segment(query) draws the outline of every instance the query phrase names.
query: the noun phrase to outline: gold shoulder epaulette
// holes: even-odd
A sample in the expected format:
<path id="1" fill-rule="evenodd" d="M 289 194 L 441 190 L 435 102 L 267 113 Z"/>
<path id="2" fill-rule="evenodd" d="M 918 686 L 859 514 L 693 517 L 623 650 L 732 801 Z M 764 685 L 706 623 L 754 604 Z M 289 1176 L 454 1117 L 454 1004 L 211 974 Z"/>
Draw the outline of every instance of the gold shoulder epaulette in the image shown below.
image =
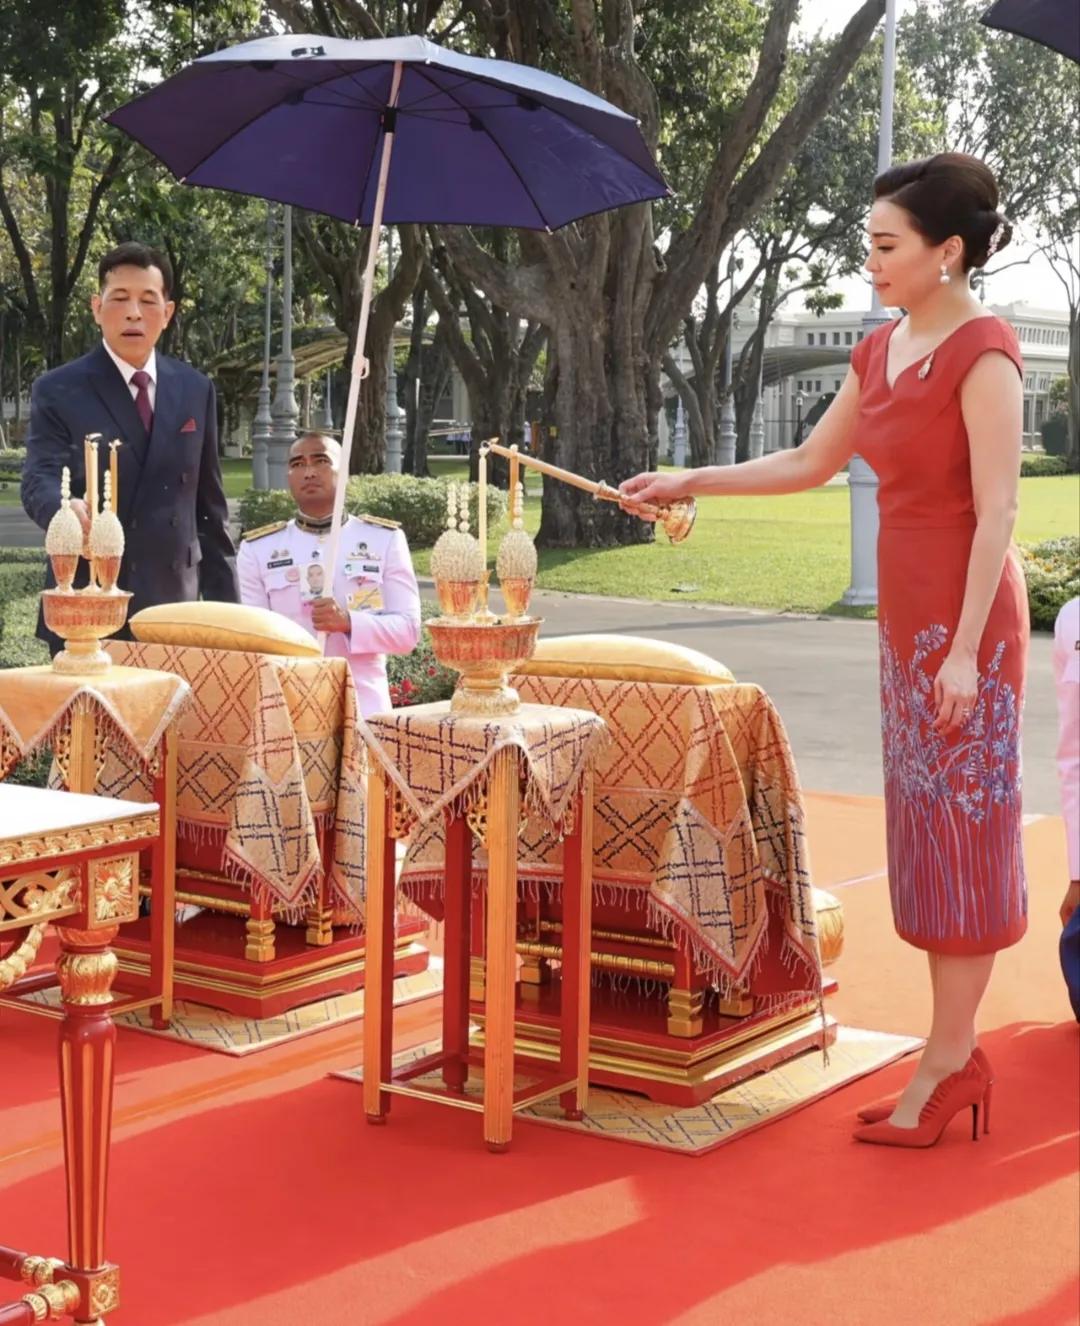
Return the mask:
<path id="1" fill-rule="evenodd" d="M 377 516 L 365 513 L 359 513 L 358 518 L 368 523 L 378 526 L 391 529 L 397 529 L 401 528 L 401 522 L 391 519 Z"/>
<path id="2" fill-rule="evenodd" d="M 283 520 L 281 521 L 273 522 L 249 531 L 244 532 L 241 537 L 244 542 L 255 540 L 281 531 L 287 526 L 288 521 Z"/>

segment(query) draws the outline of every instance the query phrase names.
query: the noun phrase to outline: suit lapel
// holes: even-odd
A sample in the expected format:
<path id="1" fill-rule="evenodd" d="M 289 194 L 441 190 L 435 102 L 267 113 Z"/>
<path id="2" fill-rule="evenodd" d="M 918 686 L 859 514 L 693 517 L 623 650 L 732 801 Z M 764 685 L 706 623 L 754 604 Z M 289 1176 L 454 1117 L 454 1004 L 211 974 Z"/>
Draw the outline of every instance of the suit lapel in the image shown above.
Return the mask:
<path id="1" fill-rule="evenodd" d="M 133 451 L 145 452 L 146 434 L 138 414 L 129 388 L 106 350 L 101 346 L 90 355 L 93 381 L 95 389 L 107 407 L 115 422 L 120 440 Z"/>
<path id="2" fill-rule="evenodd" d="M 152 430 L 147 444 L 145 459 L 135 496 L 142 487 L 150 488 L 158 478 L 163 478 L 162 471 L 170 474 L 175 466 L 175 442 L 179 425 L 180 393 L 175 364 L 159 352 L 156 358 L 157 374 Z"/>

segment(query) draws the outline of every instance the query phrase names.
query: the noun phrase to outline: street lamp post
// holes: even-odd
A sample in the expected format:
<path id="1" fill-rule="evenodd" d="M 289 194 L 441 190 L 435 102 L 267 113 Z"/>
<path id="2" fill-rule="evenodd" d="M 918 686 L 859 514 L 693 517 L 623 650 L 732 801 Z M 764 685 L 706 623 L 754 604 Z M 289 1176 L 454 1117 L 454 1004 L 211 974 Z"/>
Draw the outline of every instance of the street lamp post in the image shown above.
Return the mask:
<path id="1" fill-rule="evenodd" d="M 800 391 L 796 396 L 796 426 L 794 442 L 795 447 L 801 446 L 802 441 L 802 425 L 804 402 L 804 396 Z"/>
<path id="2" fill-rule="evenodd" d="M 677 399 L 675 422 L 673 434 L 673 447 L 672 462 L 677 467 L 684 467 L 686 463 L 686 454 L 687 432 L 685 409 L 681 398 Z"/>
<path id="3" fill-rule="evenodd" d="M 851 582 L 841 598 L 844 603 L 853 606 L 876 605 L 878 596 L 876 550 L 878 529 L 877 476 L 862 456 L 854 455 L 849 462 L 848 477 L 850 497 L 851 549 Z M 896 53 L 896 0 L 886 0 L 884 48 L 881 106 L 877 168 L 879 174 L 887 169 L 892 160 L 893 117 Z M 890 319 L 874 288 L 870 312 L 863 319 L 864 337 Z"/>
<path id="4" fill-rule="evenodd" d="M 733 337 L 738 324 L 737 312 L 733 308 L 728 328 L 725 349 L 725 394 L 721 408 L 717 442 L 717 464 L 724 466 L 735 464 L 737 435 L 732 381 Z M 728 268 L 729 288 L 729 306 L 733 301 L 734 297 L 736 266 L 736 255 L 733 247 L 729 260 Z"/>
<path id="5" fill-rule="evenodd" d="M 318 417 L 317 426 L 325 433 L 331 433 L 334 427 L 332 404 L 332 371 L 328 369 L 323 393 L 321 410 Z"/>
<path id="6" fill-rule="evenodd" d="M 274 489 L 285 489 L 287 485 L 287 468 L 288 452 L 296 438 L 296 431 L 299 412 L 295 391 L 295 362 L 292 351 L 292 207 L 285 205 L 283 218 L 282 344 L 277 363 L 276 391 L 271 411 L 273 421 L 269 447 L 269 486 Z"/>
<path id="7" fill-rule="evenodd" d="M 257 398 L 257 406 L 252 425 L 252 448 L 253 484 L 256 490 L 266 491 L 269 487 L 268 452 L 272 427 L 272 418 L 270 406 L 271 396 L 269 382 L 273 287 L 273 234 L 274 230 L 273 203 L 267 203 L 266 268 L 262 378 Z"/>
<path id="8" fill-rule="evenodd" d="M 749 433 L 749 458 L 754 459 L 760 458 L 764 454 L 765 438 L 763 392 L 764 345 L 761 346 L 760 356 L 754 407 Z"/>
<path id="9" fill-rule="evenodd" d="M 400 474 L 402 470 L 402 412 L 398 403 L 394 335 L 391 330 L 387 369 L 385 414 L 386 418 L 385 433 L 386 442 L 384 468 L 386 473 Z M 387 271 L 388 285 L 392 276 L 393 262 L 393 227 L 389 227 L 387 233 L 388 258 Z"/>

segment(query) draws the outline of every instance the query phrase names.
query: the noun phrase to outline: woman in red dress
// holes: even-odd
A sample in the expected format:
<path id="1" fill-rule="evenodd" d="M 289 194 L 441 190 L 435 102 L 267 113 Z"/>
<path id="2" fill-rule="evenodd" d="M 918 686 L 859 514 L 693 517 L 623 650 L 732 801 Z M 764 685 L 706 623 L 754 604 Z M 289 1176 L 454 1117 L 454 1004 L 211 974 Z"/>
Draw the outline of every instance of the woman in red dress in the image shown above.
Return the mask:
<path id="1" fill-rule="evenodd" d="M 858 451 L 879 475 L 879 626 L 889 877 L 895 924 L 900 936 L 927 953 L 933 994 L 933 1023 L 917 1071 L 893 1108 L 863 1111 L 859 1140 L 902 1146 L 931 1146 L 955 1112 L 970 1106 L 975 1131 L 981 1104 L 986 1128 L 992 1076 L 987 1058 L 976 1045 L 975 1017 L 998 950 L 1016 943 L 1025 932 L 1027 915 L 1020 789 L 1020 727 L 1029 627 L 1024 579 L 1011 543 L 1017 504 L 1022 422 L 1022 364 L 1014 332 L 972 297 L 968 274 L 1009 241 L 1010 225 L 998 211 L 997 183 L 983 162 L 957 153 L 891 168 L 875 181 L 867 268 L 884 305 L 908 310 L 858 343 L 844 385 L 803 447 L 739 465 L 634 477 L 621 486 L 627 500 L 662 504 L 692 494 L 756 495 L 794 492 L 822 484 Z"/>

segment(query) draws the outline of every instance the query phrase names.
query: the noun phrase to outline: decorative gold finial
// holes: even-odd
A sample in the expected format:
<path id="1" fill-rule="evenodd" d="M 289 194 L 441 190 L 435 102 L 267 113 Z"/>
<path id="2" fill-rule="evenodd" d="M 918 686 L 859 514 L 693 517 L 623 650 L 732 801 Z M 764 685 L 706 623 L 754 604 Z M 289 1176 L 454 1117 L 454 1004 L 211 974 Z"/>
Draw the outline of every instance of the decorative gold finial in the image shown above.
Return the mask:
<path id="1" fill-rule="evenodd" d="M 45 545 L 58 587 L 64 592 L 71 592 L 74 577 L 84 542 L 81 523 L 70 505 L 70 469 L 64 466 L 61 475 L 61 505 L 50 521 L 46 534 Z"/>
<path id="2" fill-rule="evenodd" d="M 92 577 L 104 592 L 110 593 L 115 590 L 124 550 L 124 536 L 123 529 L 113 507 L 112 476 L 108 470 L 104 477 L 104 487 L 102 509 L 92 524 L 89 542 L 91 555 Z"/>
<path id="3" fill-rule="evenodd" d="M 447 529 L 438 539 L 432 551 L 431 568 L 441 609 L 449 617 L 458 618 L 471 616 L 477 609 L 483 581 L 484 568 L 482 555 L 477 541 L 468 531 L 467 500 L 464 493 L 459 494 L 455 484 L 448 485 L 447 511 Z"/>
<path id="4" fill-rule="evenodd" d="M 513 621 L 527 616 L 537 570 L 537 556 L 534 543 L 523 527 L 523 486 L 518 482 L 511 494 L 512 527 L 505 535 L 499 547 L 496 563 L 500 586 L 507 609 L 507 617 Z"/>

